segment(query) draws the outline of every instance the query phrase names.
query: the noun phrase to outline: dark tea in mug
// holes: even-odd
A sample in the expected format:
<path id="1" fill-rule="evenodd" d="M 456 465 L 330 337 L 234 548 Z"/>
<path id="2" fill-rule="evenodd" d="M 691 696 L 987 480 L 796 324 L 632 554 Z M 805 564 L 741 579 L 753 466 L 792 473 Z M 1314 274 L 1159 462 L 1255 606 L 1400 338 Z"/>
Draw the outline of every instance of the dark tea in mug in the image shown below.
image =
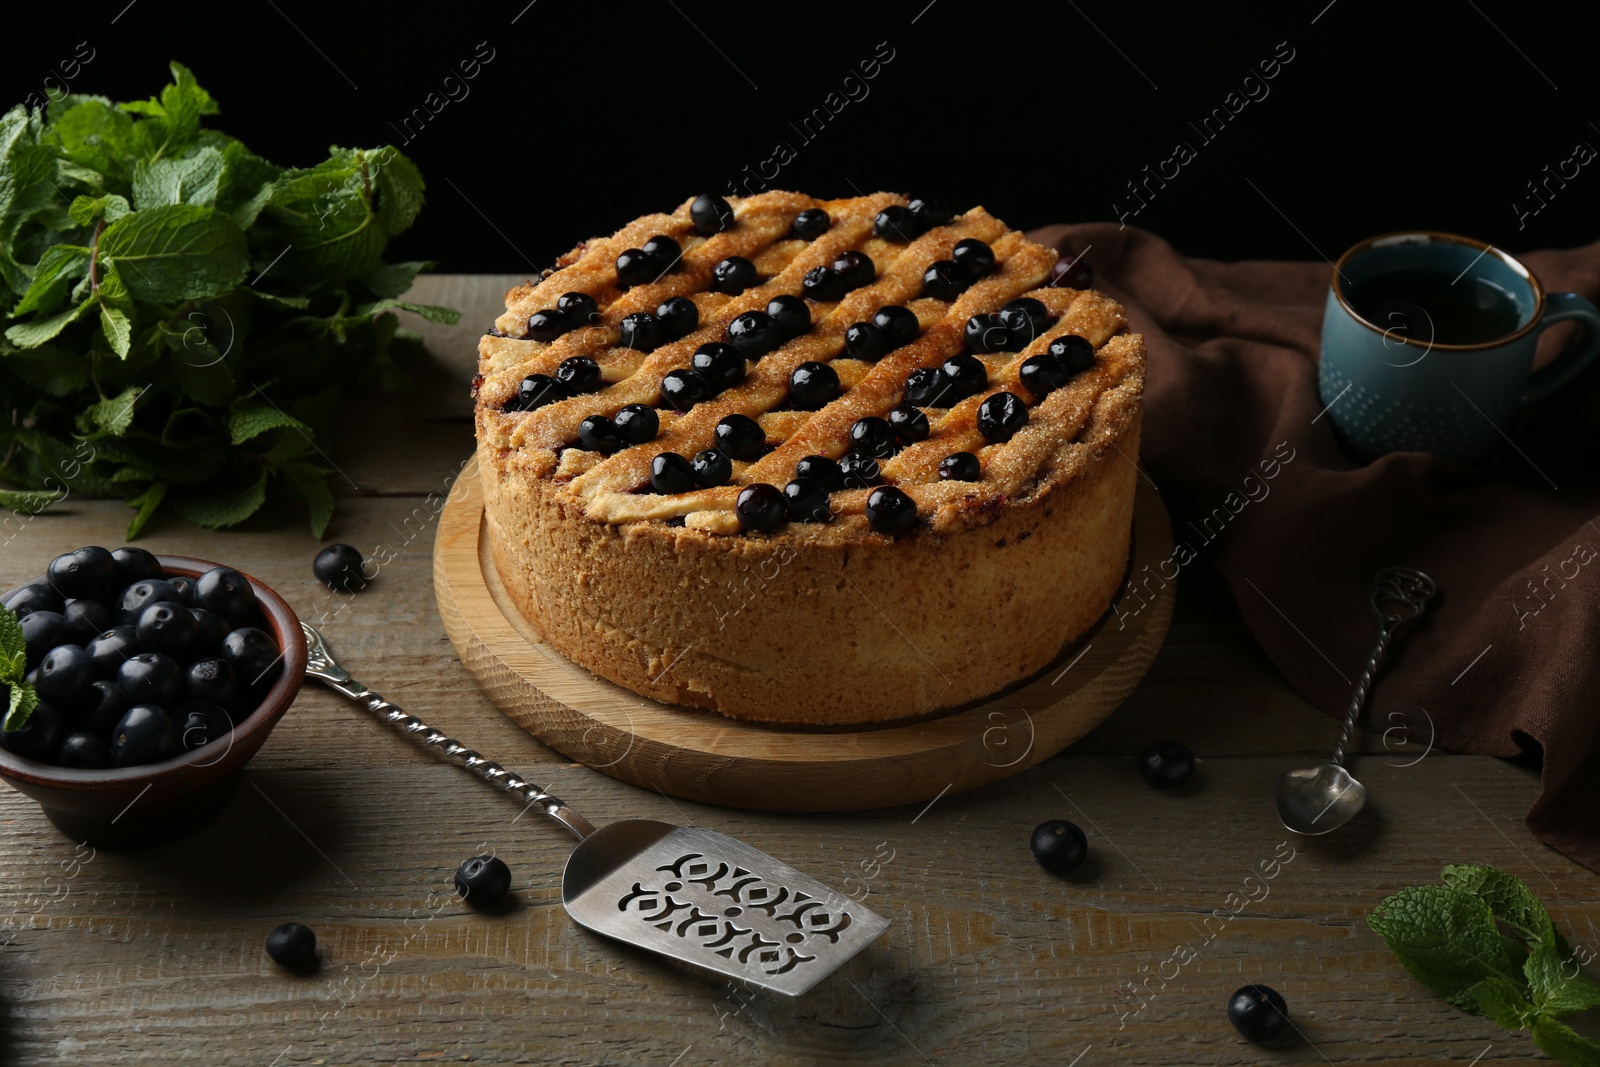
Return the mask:
<path id="1" fill-rule="evenodd" d="M 1454 279 L 1448 274 L 1424 269 L 1396 269 L 1358 280 L 1346 287 L 1347 302 L 1364 319 L 1379 328 L 1415 342 L 1474 346 L 1513 334 L 1520 327 L 1520 310 L 1512 294 L 1488 279 L 1464 274 Z"/>

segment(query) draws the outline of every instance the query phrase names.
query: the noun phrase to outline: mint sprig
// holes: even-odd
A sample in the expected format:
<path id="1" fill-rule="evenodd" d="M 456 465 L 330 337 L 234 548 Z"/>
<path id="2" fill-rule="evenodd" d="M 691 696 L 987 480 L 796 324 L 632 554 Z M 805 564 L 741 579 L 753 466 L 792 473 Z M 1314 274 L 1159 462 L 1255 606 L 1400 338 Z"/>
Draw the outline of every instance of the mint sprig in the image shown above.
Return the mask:
<path id="1" fill-rule="evenodd" d="M 328 159 L 307 168 L 282 168 L 255 155 L 240 141 L 203 124 L 221 110 L 186 67 L 172 63 L 172 83 L 151 99 L 120 103 L 85 94 L 61 94 L 41 110 L 17 106 L 0 116 L 0 505 L 35 509 L 72 494 L 120 497 L 134 510 L 127 535 L 131 540 L 161 511 L 213 528 L 232 527 L 258 511 L 278 488 L 301 498 L 319 538 L 333 513 L 328 483 L 341 399 L 352 392 L 397 388 L 405 381 L 393 353 L 417 336 L 397 328 L 399 311 L 437 322 L 456 322 L 454 310 L 400 300 L 426 262 L 387 263 L 383 255 L 390 240 L 411 226 L 423 204 L 424 182 L 414 165 L 393 146 L 330 149 Z"/>
<path id="2" fill-rule="evenodd" d="M 1600 1043 L 1578 1034 L 1557 1017 L 1600 1006 L 1600 985 L 1581 974 L 1573 952 L 1552 921 L 1546 908 L 1519 878 L 1491 866 L 1450 865 L 1441 872 L 1444 884 L 1409 887 L 1385 899 L 1367 920 L 1411 975 L 1456 1007 L 1482 1015 L 1511 1030 L 1531 1029 L 1536 1045 L 1560 1062 L 1578 1067 L 1600 1067 Z"/>
<path id="3" fill-rule="evenodd" d="M 10 610 L 0 606 L 0 685 L 7 688 L 6 708 L 3 718 L 3 730 L 12 731 L 26 727 L 38 702 L 38 696 L 33 687 L 25 682 L 26 664 L 25 640 L 18 616 Z"/>

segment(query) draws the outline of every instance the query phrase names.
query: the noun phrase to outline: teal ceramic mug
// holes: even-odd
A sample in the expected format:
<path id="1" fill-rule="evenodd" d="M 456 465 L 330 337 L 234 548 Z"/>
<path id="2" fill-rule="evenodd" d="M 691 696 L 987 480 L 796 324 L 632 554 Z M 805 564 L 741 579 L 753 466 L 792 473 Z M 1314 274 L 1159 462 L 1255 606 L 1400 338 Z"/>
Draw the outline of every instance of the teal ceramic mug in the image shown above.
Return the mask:
<path id="1" fill-rule="evenodd" d="M 1326 411 L 1351 451 L 1367 461 L 1392 451 L 1425 451 L 1462 464 L 1482 461 L 1500 441 L 1518 410 L 1567 383 L 1591 364 L 1600 350 L 1600 310 L 1574 293 L 1546 293 L 1536 276 L 1518 259 L 1481 241 L 1450 234 L 1420 231 L 1381 235 L 1354 245 L 1336 263 L 1325 310 L 1318 387 Z M 1537 339 L 1549 326 L 1568 320 L 1581 322 L 1584 330 L 1551 364 L 1532 372 Z"/>

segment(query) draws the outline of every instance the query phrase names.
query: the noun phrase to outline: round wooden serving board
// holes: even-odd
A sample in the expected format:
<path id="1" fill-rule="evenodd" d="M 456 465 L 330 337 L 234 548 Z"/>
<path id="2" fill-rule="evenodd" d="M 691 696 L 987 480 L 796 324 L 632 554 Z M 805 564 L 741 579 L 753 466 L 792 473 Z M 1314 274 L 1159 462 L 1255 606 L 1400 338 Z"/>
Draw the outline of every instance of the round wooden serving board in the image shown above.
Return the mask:
<path id="1" fill-rule="evenodd" d="M 476 460 L 465 467 L 442 513 L 434 554 L 434 589 L 444 626 L 461 660 L 498 707 L 517 724 L 554 749 L 607 775 L 679 798 L 744 809 L 813 812 L 858 810 L 928 801 L 943 792 L 967 790 L 1018 773 L 1057 753 L 1107 718 L 1138 684 L 1162 645 L 1173 608 L 1175 583 L 1158 576 L 1173 547 L 1170 524 L 1158 492 L 1141 480 L 1134 513 L 1130 576 L 1103 620 L 1035 679 L 983 703 L 929 719 L 860 728 L 809 728 L 741 722 L 713 712 L 658 703 L 596 676 L 550 648 L 519 614 L 497 578 L 489 547 Z"/>

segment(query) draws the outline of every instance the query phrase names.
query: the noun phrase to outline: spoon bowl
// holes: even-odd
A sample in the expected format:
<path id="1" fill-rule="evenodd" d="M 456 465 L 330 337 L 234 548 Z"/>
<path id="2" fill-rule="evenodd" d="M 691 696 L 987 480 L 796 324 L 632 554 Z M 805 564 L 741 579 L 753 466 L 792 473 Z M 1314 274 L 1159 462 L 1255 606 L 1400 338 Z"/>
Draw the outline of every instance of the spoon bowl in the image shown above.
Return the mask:
<path id="1" fill-rule="evenodd" d="M 1294 832 L 1310 836 L 1325 834 L 1345 824 L 1362 810 L 1366 799 L 1366 788 L 1341 765 L 1326 763 L 1316 767 L 1294 770 L 1286 773 L 1279 779 L 1276 796 L 1278 811 L 1285 826 Z"/>

